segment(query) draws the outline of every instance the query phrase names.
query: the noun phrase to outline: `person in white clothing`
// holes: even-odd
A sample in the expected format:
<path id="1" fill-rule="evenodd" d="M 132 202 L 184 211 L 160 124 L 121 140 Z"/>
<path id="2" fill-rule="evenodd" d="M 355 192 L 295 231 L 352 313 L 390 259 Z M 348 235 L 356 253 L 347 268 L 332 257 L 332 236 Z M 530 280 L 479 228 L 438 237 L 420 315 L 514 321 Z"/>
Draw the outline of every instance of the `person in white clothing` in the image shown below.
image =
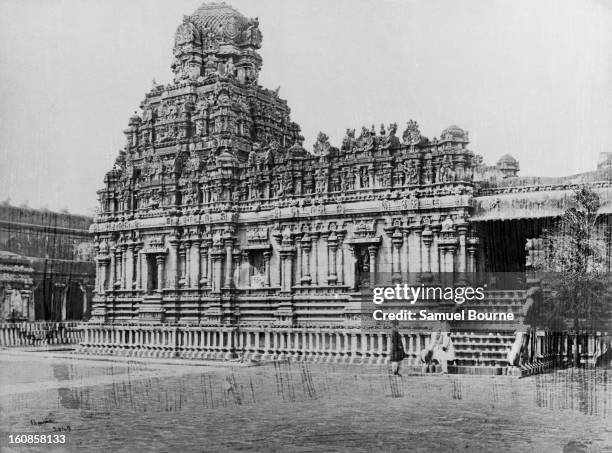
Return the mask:
<path id="1" fill-rule="evenodd" d="M 456 358 L 454 348 L 450 334 L 450 325 L 446 324 L 437 337 L 436 343 L 433 348 L 433 360 L 437 361 L 440 365 L 444 374 L 448 373 L 448 362 L 453 362 Z"/>

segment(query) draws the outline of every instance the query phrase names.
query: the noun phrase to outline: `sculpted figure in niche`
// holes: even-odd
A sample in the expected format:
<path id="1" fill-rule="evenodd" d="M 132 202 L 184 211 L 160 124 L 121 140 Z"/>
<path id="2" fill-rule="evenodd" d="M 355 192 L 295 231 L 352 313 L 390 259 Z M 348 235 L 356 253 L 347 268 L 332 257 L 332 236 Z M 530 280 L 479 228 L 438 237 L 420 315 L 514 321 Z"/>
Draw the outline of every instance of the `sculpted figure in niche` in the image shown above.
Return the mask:
<path id="1" fill-rule="evenodd" d="M 381 125 L 381 133 L 384 137 L 381 145 L 383 149 L 388 149 L 393 148 L 399 145 L 399 140 L 396 136 L 397 128 L 397 123 L 393 123 L 389 125 L 389 131 L 387 135 L 384 131 L 384 125 Z"/>
<path id="2" fill-rule="evenodd" d="M 225 66 L 225 72 L 227 75 L 234 76 L 235 74 L 235 67 L 232 56 L 230 57 L 226 63 Z"/>
<path id="3" fill-rule="evenodd" d="M 442 231 L 451 232 L 449 231 L 454 231 L 454 223 L 450 216 L 448 216 L 442 223 Z"/>

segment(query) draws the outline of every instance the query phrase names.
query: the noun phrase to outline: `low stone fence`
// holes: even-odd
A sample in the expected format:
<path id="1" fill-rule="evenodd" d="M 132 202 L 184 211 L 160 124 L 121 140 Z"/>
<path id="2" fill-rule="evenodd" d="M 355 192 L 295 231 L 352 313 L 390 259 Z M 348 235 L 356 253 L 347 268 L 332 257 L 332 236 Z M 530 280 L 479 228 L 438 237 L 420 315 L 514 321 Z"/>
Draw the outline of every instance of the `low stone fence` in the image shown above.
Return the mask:
<path id="1" fill-rule="evenodd" d="M 174 357 L 208 359 L 283 360 L 359 363 L 386 363 L 390 344 L 388 331 L 362 331 L 358 329 L 336 328 L 294 328 L 175 326 L 123 326 L 85 325 L 83 329 L 83 337 L 79 352 L 149 357 Z M 426 332 L 401 334 L 407 356 L 403 362 L 408 365 L 420 365 L 420 352 L 428 343 L 430 335 Z"/>
<path id="2" fill-rule="evenodd" d="M 278 360 L 347 363 L 380 364 L 387 363 L 390 345 L 389 330 L 383 330 L 340 327 L 312 328 L 249 326 L 114 325 L 81 324 L 82 335 L 78 352 L 93 354 L 150 357 L 207 359 Z M 456 372 L 495 374 L 531 374 L 555 366 L 565 366 L 571 357 L 570 351 L 576 343 L 574 338 L 566 333 L 535 331 L 528 333 L 456 331 L 451 333 L 456 355 Z M 421 353 L 428 346 L 431 337 L 429 332 L 400 332 L 406 354 L 403 366 L 421 366 Z M 605 337 L 598 333 L 582 336 L 578 344 L 583 365 L 594 365 L 598 356 L 605 352 Z M 516 359 L 512 368 L 509 362 L 513 355 Z"/>
<path id="3" fill-rule="evenodd" d="M 29 346 L 76 344 L 81 342 L 83 331 L 78 327 L 81 323 L 77 321 L 66 321 L 64 322 L 28 322 L 0 323 L 0 347 Z"/>

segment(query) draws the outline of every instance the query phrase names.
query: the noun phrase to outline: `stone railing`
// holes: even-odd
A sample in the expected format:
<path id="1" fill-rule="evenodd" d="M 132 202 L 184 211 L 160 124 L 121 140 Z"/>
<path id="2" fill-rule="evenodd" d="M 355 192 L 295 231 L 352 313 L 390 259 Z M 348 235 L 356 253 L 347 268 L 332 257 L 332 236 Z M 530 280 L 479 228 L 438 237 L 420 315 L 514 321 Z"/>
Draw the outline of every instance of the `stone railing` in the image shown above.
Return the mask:
<path id="1" fill-rule="evenodd" d="M 386 363 L 390 344 L 388 331 L 330 328 L 296 328 L 173 326 L 148 326 L 126 325 L 121 326 L 83 325 L 83 338 L 78 352 L 149 357 L 172 357 L 205 359 L 282 360 L 358 363 Z M 429 332 L 401 333 L 407 357 L 403 360 L 406 365 L 419 365 L 421 352 L 431 338 Z"/>
<path id="2" fill-rule="evenodd" d="M 80 322 L 74 321 L 68 321 L 66 322 L 30 322 L 0 323 L 0 347 L 25 346 L 57 345 L 70 344 L 78 344 L 81 340 L 83 331 L 79 329 Z"/>

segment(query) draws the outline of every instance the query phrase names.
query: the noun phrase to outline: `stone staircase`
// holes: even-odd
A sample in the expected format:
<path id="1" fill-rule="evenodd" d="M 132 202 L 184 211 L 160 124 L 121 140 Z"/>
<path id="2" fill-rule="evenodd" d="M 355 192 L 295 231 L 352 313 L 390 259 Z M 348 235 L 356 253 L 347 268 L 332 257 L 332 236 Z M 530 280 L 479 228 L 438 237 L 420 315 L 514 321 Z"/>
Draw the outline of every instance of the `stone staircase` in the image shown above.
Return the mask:
<path id="1" fill-rule="evenodd" d="M 454 372 L 462 374 L 491 374 L 495 375 L 508 374 L 515 374 L 519 371 L 512 368 L 514 367 L 509 367 L 506 358 L 515 340 L 515 335 L 511 332 L 478 332 L 459 331 L 450 333 L 453 342 L 456 358 Z"/>

